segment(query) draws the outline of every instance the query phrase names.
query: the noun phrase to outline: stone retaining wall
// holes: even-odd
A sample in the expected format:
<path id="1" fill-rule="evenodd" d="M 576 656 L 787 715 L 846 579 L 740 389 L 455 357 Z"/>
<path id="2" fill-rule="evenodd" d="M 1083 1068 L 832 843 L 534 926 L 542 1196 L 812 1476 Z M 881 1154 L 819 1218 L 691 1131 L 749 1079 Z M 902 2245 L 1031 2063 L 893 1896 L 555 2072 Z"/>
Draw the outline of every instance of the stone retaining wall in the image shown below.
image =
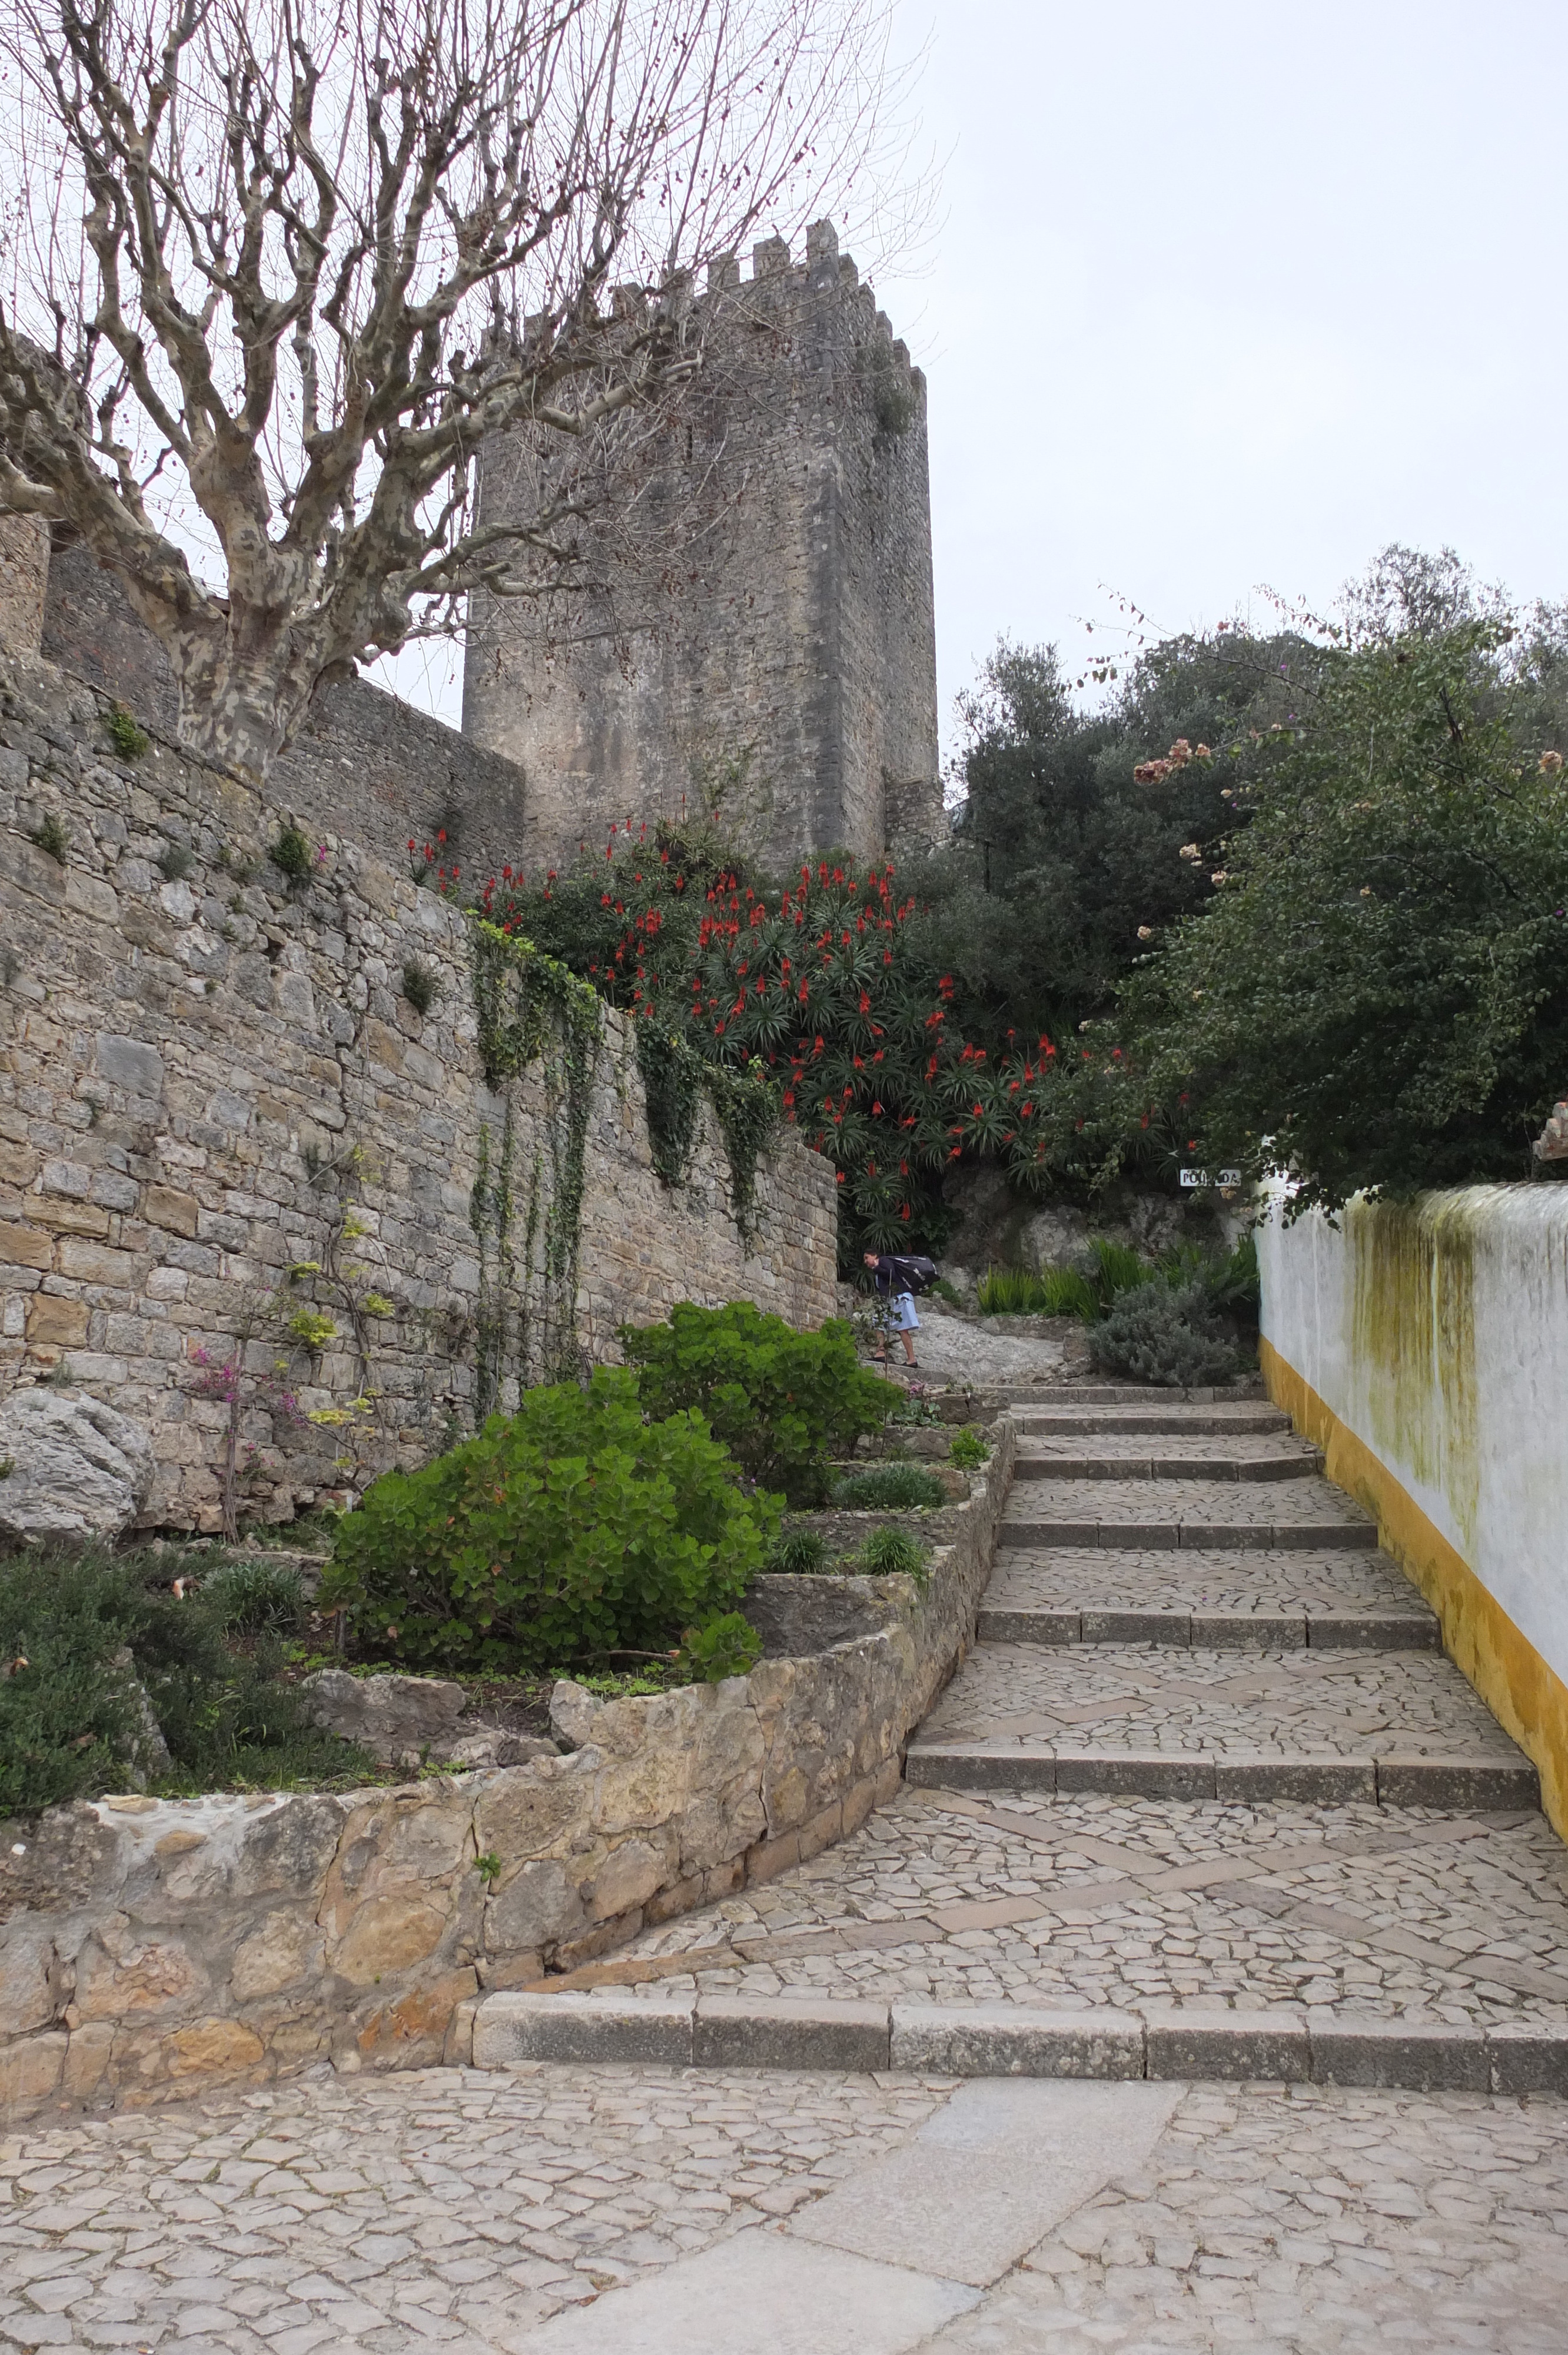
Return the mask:
<path id="1" fill-rule="evenodd" d="M 577 1749 L 531 1764 L 354 1794 L 108 1799 L 50 1812 L 0 1864 L 0 2099 L 16 2113 L 63 2101 L 120 2102 L 182 2093 L 221 2079 L 260 2079 L 325 2056 L 340 2069 L 415 2066 L 465 2057 L 478 1996 L 579 1967 L 655 1923 L 780 1871 L 855 1828 L 898 1784 L 904 1742 L 970 1646 L 1012 1463 L 1012 1427 L 1005 1419 L 968 1503 L 945 1514 L 953 1540 L 936 1553 L 925 1592 L 905 1580 L 875 1582 L 884 1625 L 813 1655 L 764 1659 L 746 1678 L 601 1704 L 573 1695 Z"/>
<path id="2" fill-rule="evenodd" d="M 308 829 L 320 866 L 292 885 L 268 855 L 291 816 L 157 741 L 129 761 L 109 742 L 104 698 L 44 663 L 0 657 L 0 1389 L 65 1373 L 149 1430 L 159 1469 L 145 1524 L 216 1529 L 228 1411 L 197 1359 L 244 1364 L 240 1502 L 254 1518 L 282 1518 L 396 1461 L 421 1462 L 446 1432 L 514 1397 L 518 1382 L 612 1353 L 618 1323 L 653 1321 L 683 1297 L 711 1305 L 743 1296 L 808 1327 L 834 1313 L 836 1194 L 832 1167 L 786 1130 L 760 1162 L 750 1234 L 736 1221 L 727 1157 L 707 1105 L 683 1185 L 672 1190 L 654 1175 L 630 1026 L 605 1010 L 589 1079 L 579 1214 L 573 1217 L 569 1102 L 551 1054 L 495 1093 L 482 1075 L 465 921 L 450 904 L 342 836 Z M 317 1412 L 374 1392 L 376 1409 L 328 1431 L 273 1412 L 278 1387 Z M 313 1348 L 287 1330 L 300 1307 L 330 1318 L 334 1337 Z M 434 992 L 423 1016 L 404 993 L 405 969 L 417 961 Z M 323 1273 L 288 1284 L 288 1269 L 314 1263 Z"/>

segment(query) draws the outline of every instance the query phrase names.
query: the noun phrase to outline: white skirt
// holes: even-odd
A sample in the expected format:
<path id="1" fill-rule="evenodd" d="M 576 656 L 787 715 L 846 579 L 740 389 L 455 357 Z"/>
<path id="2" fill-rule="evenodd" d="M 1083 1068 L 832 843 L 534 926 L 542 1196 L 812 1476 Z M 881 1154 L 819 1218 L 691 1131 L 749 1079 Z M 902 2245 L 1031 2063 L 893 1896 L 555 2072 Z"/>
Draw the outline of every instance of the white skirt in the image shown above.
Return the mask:
<path id="1" fill-rule="evenodd" d="M 895 1331 L 911 1331 L 919 1329 L 919 1321 L 913 1296 L 907 1294 L 892 1296 L 885 1305 L 884 1316 L 889 1329 Z"/>

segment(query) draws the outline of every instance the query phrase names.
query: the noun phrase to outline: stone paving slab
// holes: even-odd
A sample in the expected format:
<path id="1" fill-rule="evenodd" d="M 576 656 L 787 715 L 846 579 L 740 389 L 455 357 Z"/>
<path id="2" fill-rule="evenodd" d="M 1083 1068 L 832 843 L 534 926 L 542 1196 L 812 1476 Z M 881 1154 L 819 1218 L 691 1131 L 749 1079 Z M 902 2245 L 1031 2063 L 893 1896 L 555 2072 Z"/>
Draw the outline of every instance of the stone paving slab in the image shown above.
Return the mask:
<path id="1" fill-rule="evenodd" d="M 1056 1611 L 1079 1614 L 1140 1609 L 1188 1615 L 1400 1614 L 1436 1625 L 1435 1614 L 1391 1559 L 1377 1549 L 1248 1547 L 1244 1549 L 1013 1547 L 1000 1555 L 985 1597 L 985 1609 Z"/>
<path id="2" fill-rule="evenodd" d="M 1070 1649 L 998 1644 L 980 1646 L 925 1721 L 911 1750 L 954 1742 L 1001 1748 L 1047 1744 L 1078 1753 L 1126 1751 L 1225 1758 L 1414 1756 L 1482 1758 L 1514 1766 L 1522 1756 L 1452 1662 L 1416 1654 L 1260 1652 L 1240 1662 L 1230 1651 L 1106 1645 Z"/>
<path id="3" fill-rule="evenodd" d="M 1127 1546 L 1133 1549 L 1322 1546 L 1376 1549 L 1376 1525 L 1363 1510 L 1330 1482 L 1316 1475 L 1278 1483 L 1244 1481 L 1055 1478 L 1016 1482 L 1005 1506 L 998 1540 L 1001 1546 Z"/>
<path id="4" fill-rule="evenodd" d="M 199 2103 L 61 2121 L 0 2143 L 0 2344 L 145 2350 L 145 2355 L 737 2355 L 758 2311 L 781 2348 L 781 2317 L 811 2315 L 808 2355 L 875 2345 L 877 2299 L 927 2290 L 969 2215 L 975 2275 L 1006 2261 L 1036 2215 L 1044 2233 L 985 2286 L 953 2284 L 945 2307 L 909 2313 L 911 2355 L 1352 2355 L 1383 2344 L 1432 2355 L 1559 2355 L 1568 2289 L 1568 2101 L 1291 2084 L 956 2084 L 945 2076 L 852 2077 L 625 2067 L 535 2069 L 490 2076 L 456 2069 L 335 2079 L 324 2069 L 259 2094 L 208 2092 Z M 1039 2110 L 1028 2123 L 973 2115 L 1022 2099 Z M 909 2242 L 916 2208 L 928 2218 L 929 2247 Z M 952 2214 L 933 2208 L 946 2168 Z"/>
<path id="5" fill-rule="evenodd" d="M 562 1983 L 706 1996 L 1123 2009 L 1303 2008 L 1325 2020 L 1347 2014 L 1497 2031 L 1512 2024 L 1568 2030 L 1568 1857 L 1542 1817 L 1413 1811 L 1394 1817 L 1374 1806 L 1223 1805 L 1099 1796 L 906 1791 L 839 1849 L 756 1889 L 646 1934 L 623 1953 Z"/>

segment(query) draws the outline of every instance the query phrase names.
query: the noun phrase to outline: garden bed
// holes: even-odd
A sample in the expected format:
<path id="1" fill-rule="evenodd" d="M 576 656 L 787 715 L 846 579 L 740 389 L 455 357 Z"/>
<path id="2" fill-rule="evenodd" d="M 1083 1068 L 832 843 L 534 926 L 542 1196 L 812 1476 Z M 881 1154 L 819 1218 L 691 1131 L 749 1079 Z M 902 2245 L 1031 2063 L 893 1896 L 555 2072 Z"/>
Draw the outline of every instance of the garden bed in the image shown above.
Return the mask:
<path id="1" fill-rule="evenodd" d="M 535 1983 L 608 1951 L 648 1925 L 768 1877 L 841 1838 L 898 1785 L 903 1743 L 969 1647 L 1012 1467 L 1012 1424 L 1004 1423 L 966 1502 L 925 1518 L 936 1540 L 927 1580 L 764 1576 L 753 1589 L 775 1643 L 813 1647 L 771 1653 L 744 1677 L 619 1700 L 557 1687 L 555 1715 L 570 1751 L 530 1764 L 340 1792 L 255 1792 L 165 1799 L 130 1792 L 48 1810 L 0 1859 L 0 2094 L 18 2114 L 45 2102 L 141 2100 L 226 2080 L 263 2078 L 322 2057 L 344 2069 L 423 2064 L 463 2058 L 472 2003 L 483 1989 Z"/>

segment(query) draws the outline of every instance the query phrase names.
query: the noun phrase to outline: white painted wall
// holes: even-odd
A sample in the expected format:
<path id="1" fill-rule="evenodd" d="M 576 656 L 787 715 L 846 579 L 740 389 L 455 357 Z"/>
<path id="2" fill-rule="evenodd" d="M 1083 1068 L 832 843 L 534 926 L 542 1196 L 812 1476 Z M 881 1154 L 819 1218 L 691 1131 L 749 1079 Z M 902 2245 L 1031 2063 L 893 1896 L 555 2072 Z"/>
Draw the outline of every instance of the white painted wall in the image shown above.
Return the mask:
<path id="1" fill-rule="evenodd" d="M 1262 1332 L 1274 1348 L 1386 1466 L 1558 1676 L 1568 1682 L 1568 1183 L 1475 1188 L 1424 1198 L 1414 1212 L 1353 1202 L 1335 1228 L 1315 1212 L 1285 1228 L 1278 1197 L 1257 1234 L 1263 1295 Z"/>

